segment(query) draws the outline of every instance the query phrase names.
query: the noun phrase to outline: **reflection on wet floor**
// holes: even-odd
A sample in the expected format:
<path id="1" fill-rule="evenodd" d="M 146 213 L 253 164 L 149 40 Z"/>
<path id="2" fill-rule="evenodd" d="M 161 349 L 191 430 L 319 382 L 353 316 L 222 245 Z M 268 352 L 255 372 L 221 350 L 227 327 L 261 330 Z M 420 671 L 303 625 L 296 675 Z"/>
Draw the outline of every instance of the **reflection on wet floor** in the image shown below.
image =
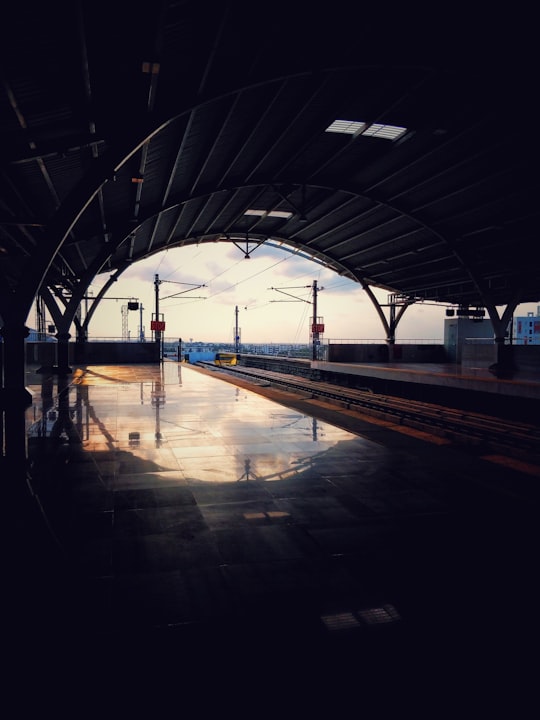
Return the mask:
<path id="1" fill-rule="evenodd" d="M 159 376 L 154 379 L 135 380 L 136 372 L 124 371 L 119 379 L 108 376 L 112 368 L 95 368 L 75 373 L 73 384 L 60 394 L 55 408 L 51 408 L 29 428 L 29 439 L 47 438 L 60 444 L 80 441 L 82 449 L 92 456 L 105 487 L 112 491 L 130 487 L 134 482 L 139 488 L 145 474 L 148 487 L 185 482 L 229 482 L 282 480 L 305 472 L 332 447 L 344 441 L 361 443 L 354 435 L 313 418 L 281 408 L 265 398 L 209 377 L 196 375 L 184 368 L 185 383 L 182 383 L 182 366 L 166 362 Z"/>
<path id="2" fill-rule="evenodd" d="M 166 361 L 162 366 L 96 366 L 78 369 L 68 379 L 32 376 L 33 405 L 26 413 L 30 481 L 57 541 L 66 555 L 82 605 L 75 604 L 77 629 L 108 643 L 111 637 L 132 643 L 146 632 L 176 631 L 184 644 L 188 633 L 199 648 L 199 632 L 211 627 L 210 643 L 226 635 L 237 644 L 241 635 L 251 651 L 254 631 L 262 648 L 278 641 L 320 662 L 336 664 L 342 656 L 329 653 L 328 643 L 352 643 L 357 669 L 378 662 L 410 663 L 411 651 L 431 659 L 443 648 L 466 644 L 480 653 L 497 623 L 497 646 L 516 651 L 515 628 L 525 631 L 518 610 L 523 597 L 533 598 L 528 568 L 537 533 L 531 519 L 536 505 L 489 493 L 481 478 L 487 464 L 448 446 L 438 446 L 362 421 L 357 434 L 187 366 Z M 495 486 L 499 477 L 518 485 L 524 481 L 517 471 L 492 465 L 488 471 Z M 513 628 L 500 623 L 501 613 L 513 614 Z"/>

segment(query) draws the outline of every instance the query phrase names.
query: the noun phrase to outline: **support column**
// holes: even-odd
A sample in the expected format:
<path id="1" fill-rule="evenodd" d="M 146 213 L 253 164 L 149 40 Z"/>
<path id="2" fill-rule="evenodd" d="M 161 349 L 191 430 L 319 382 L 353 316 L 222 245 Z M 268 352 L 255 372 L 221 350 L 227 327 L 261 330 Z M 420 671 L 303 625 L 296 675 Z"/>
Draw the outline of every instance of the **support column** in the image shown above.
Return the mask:
<path id="1" fill-rule="evenodd" d="M 5 324 L 0 331 L 3 338 L 2 373 L 2 382 L 0 400 L 0 404 L 3 408 L 15 405 L 26 408 L 32 404 L 32 395 L 26 387 L 26 371 L 25 340 L 29 333 L 29 328 L 22 324 Z"/>
<path id="2" fill-rule="evenodd" d="M 2 471 L 2 486 L 3 498 L 13 512 L 7 520 L 10 524 L 12 514 L 16 515 L 29 499 L 29 489 L 26 481 L 27 439 L 25 417 L 26 408 L 32 404 L 32 394 L 26 387 L 25 339 L 30 332 L 23 322 L 15 324 L 4 325 L 0 331 L 3 337 L 2 348 L 2 381 L 0 393 L 0 413 L 2 417 L 0 440 L 0 458 L 1 468 L 5 462 L 9 472 Z"/>
<path id="3" fill-rule="evenodd" d="M 72 373 L 72 369 L 69 364 L 69 340 L 71 337 L 70 333 L 66 332 L 59 332 L 56 336 L 58 341 L 57 346 L 57 361 L 58 365 L 56 371 L 59 375 Z"/>
<path id="4" fill-rule="evenodd" d="M 506 338 L 497 336 L 495 338 L 497 358 L 497 362 L 488 369 L 498 377 L 502 379 L 507 378 L 511 378 L 515 372 L 516 368 L 513 356 L 513 346 L 506 344 Z"/>
<path id="5" fill-rule="evenodd" d="M 506 306 L 506 307 L 500 318 L 496 306 L 486 303 L 486 308 L 490 317 L 494 331 L 494 338 L 496 346 L 497 361 L 488 369 L 500 379 L 510 378 L 514 375 L 516 369 L 513 353 L 513 346 L 506 343 L 506 332 L 518 303 L 518 297 Z"/>
<path id="6" fill-rule="evenodd" d="M 376 310 L 383 325 L 386 334 L 387 354 L 387 362 L 393 362 L 395 358 L 395 337 L 397 327 L 407 308 L 415 302 L 415 299 L 403 296 L 390 295 L 388 299 L 388 303 L 384 305 L 390 307 L 389 316 L 389 320 L 387 320 L 382 309 L 383 305 L 379 302 L 370 286 L 360 280 L 363 288 Z M 396 313 L 396 309 L 399 304 L 399 309 Z"/>
<path id="7" fill-rule="evenodd" d="M 391 363 L 394 362 L 395 337 L 387 337 L 386 341 L 387 347 L 387 362 Z"/>

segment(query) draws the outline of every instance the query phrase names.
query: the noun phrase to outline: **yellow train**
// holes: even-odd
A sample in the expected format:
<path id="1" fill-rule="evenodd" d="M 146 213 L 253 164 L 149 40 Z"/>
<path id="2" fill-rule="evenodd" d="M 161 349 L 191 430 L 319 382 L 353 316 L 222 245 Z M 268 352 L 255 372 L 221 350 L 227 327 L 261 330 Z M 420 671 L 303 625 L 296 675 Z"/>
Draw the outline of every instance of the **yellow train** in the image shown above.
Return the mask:
<path id="1" fill-rule="evenodd" d="M 236 353 L 232 352 L 216 352 L 215 359 L 215 364 L 219 366 L 225 366 L 236 365 L 238 361 L 238 357 Z"/>

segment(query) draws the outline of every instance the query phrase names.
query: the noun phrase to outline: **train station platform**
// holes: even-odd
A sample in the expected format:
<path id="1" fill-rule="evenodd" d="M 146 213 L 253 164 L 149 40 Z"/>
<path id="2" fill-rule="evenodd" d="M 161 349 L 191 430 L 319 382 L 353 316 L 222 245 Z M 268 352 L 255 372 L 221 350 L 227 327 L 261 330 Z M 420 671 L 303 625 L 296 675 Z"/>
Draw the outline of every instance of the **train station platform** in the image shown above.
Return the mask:
<path id="1" fill-rule="evenodd" d="M 538 640 L 538 592 L 536 579 L 540 468 L 516 462 L 498 462 L 426 433 L 394 427 L 317 400 L 222 377 L 194 366 L 166 361 L 159 365 L 77 366 L 69 377 L 27 373 L 34 403 L 25 412 L 27 457 L 21 464 L 28 493 L 24 512 L 7 514 L 5 525 L 10 534 L 9 608 L 5 615 L 7 655 L 27 683 L 51 676 L 72 687 L 91 677 L 97 692 L 120 689 L 133 704 L 150 683 L 179 701 L 195 692 L 234 698 L 239 706 L 333 712 L 333 717 L 345 717 L 353 702 L 359 713 L 374 698 L 381 718 L 386 707 L 431 711 L 429 717 L 455 717 L 465 701 L 470 716 L 485 717 L 486 709 L 511 702 L 515 712 L 537 680 L 532 663 Z M 198 707 L 204 707 L 206 697 L 198 693 Z"/>
<path id="2" fill-rule="evenodd" d="M 522 398 L 540 400 L 540 369 L 516 370 L 509 378 L 498 378 L 486 367 L 463 366 L 458 363 L 387 363 L 383 364 L 361 363 L 334 363 L 319 361 L 311 361 L 311 367 L 322 372 L 363 377 L 368 379 L 389 380 L 395 382 L 418 384 L 435 388 L 444 388 L 472 393 L 485 393 L 501 397 Z"/>

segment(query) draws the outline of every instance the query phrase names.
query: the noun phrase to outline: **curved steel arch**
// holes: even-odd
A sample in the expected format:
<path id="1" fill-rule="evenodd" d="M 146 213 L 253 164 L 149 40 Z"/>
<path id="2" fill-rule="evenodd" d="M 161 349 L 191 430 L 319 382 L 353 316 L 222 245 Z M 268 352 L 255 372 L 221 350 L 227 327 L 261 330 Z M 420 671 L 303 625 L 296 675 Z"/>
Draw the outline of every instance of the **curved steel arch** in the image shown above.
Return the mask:
<path id="1" fill-rule="evenodd" d="M 377 67 L 390 72 L 393 66 L 359 64 L 343 66 L 330 66 L 322 68 L 311 68 L 291 73 L 285 73 L 231 87 L 213 94 L 192 99 L 186 103 L 178 103 L 176 95 L 173 100 L 168 97 L 164 107 L 158 112 L 143 116 L 143 121 L 133 128 L 133 123 L 122 124 L 117 131 L 117 136 L 109 146 L 103 155 L 95 159 L 92 167 L 62 203 L 48 226 L 45 239 L 39 253 L 21 279 L 16 292 L 19 301 L 29 308 L 55 256 L 60 250 L 68 235 L 105 183 L 132 157 L 164 129 L 184 116 L 189 116 L 199 109 L 212 104 L 222 99 L 236 96 L 251 89 L 266 86 L 297 78 L 311 78 L 314 73 L 321 75 L 367 70 Z M 409 67 L 425 72 L 430 69 L 417 64 Z M 130 132 L 126 134 L 125 127 L 130 127 Z M 277 181 L 271 180 L 269 185 Z M 221 190 L 217 187 L 214 192 Z"/>
<path id="2" fill-rule="evenodd" d="M 126 125 L 122 124 L 112 145 L 110 144 L 104 155 L 96 158 L 92 168 L 76 186 L 59 208 L 48 227 L 44 245 L 37 261 L 32 262 L 28 272 L 24 274 L 17 289 L 20 302 L 32 302 L 55 256 L 61 248 L 68 234 L 104 184 L 138 151 L 165 128 L 183 116 L 191 114 L 200 108 L 227 97 L 231 97 L 252 88 L 271 85 L 286 78 L 309 77 L 313 71 L 306 70 L 299 72 L 257 81 L 225 90 L 211 96 L 196 99 L 181 107 L 169 101 L 168 107 L 158 113 L 144 116 L 143 122 L 130 133 L 125 132 Z M 132 128 L 133 124 L 128 122 L 127 127 Z"/>
<path id="3" fill-rule="evenodd" d="M 63 202 L 49 225 L 45 240 L 37 257 L 32 258 L 32 262 L 20 280 L 16 293 L 18 302 L 29 311 L 31 304 L 55 257 L 61 249 L 67 237 L 99 191 L 124 164 L 164 129 L 182 117 L 191 115 L 197 110 L 226 97 L 233 97 L 254 87 L 272 85 L 286 78 L 310 77 L 310 70 L 273 77 L 230 88 L 206 97 L 201 97 L 188 104 L 169 100 L 167 106 L 158 114 L 147 116 L 127 134 L 115 138 L 103 155 L 95 160 L 91 168 Z M 458 250 L 453 239 L 439 232 L 417 214 L 359 188 L 310 182 L 307 186 L 339 193 L 349 194 L 353 197 L 367 199 L 378 207 L 385 207 L 408 219 L 445 243 L 471 281 L 480 297 L 484 297 L 489 302 L 486 289 L 472 267 Z M 216 186 L 212 191 L 179 199 L 175 198 L 165 206 L 162 199 L 160 206 L 148 209 L 145 218 L 139 225 L 165 211 L 189 202 L 203 195 L 210 197 L 215 193 L 234 190 L 231 186 L 222 187 Z M 330 259 L 328 265 L 338 264 L 355 280 L 363 286 L 369 285 L 382 286 L 342 262 L 334 260 L 326 251 L 308 248 L 306 244 L 300 243 L 312 256 L 319 254 Z M 258 187 L 272 187 L 280 184 L 273 178 L 265 182 L 238 185 L 237 188 Z M 363 65 L 344 68 L 327 68 L 321 72 L 331 73 L 365 69 Z M 117 249 L 133 229 L 126 221 L 125 235 L 112 246 Z M 5 306 L 9 299 L 0 294 L 0 299 Z M 305 178 L 301 178 L 296 184 L 306 186 Z M 292 234 L 286 238 L 288 242 L 296 243 Z M 294 184 L 294 179 L 286 182 Z"/>

